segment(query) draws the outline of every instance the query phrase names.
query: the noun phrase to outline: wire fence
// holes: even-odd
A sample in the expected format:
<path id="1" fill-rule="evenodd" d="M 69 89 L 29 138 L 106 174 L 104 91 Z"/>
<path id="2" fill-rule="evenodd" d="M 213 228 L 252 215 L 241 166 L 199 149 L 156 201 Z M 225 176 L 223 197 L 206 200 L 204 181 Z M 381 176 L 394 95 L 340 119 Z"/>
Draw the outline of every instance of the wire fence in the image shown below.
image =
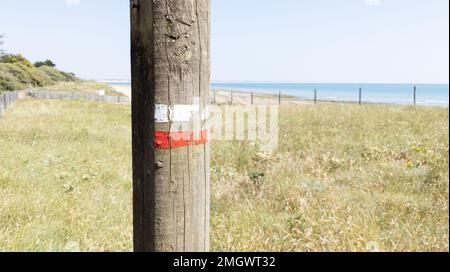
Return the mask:
<path id="1" fill-rule="evenodd" d="M 364 99 L 364 88 L 355 89 L 355 100 L 349 101 L 342 101 L 322 98 L 318 89 L 312 90 L 310 98 L 301 98 L 288 93 L 278 92 L 258 92 L 246 91 L 224 90 L 219 90 L 213 89 L 211 95 L 211 104 L 249 104 L 253 105 L 260 104 L 278 104 L 289 103 L 297 100 L 303 100 L 310 101 L 316 104 L 320 102 L 348 102 L 357 103 L 361 105 L 365 103 L 375 103 Z M 120 104 L 131 104 L 131 99 L 127 96 L 113 96 L 96 93 L 82 92 L 59 91 L 53 90 L 32 90 L 28 91 L 8 91 L 0 94 L 0 117 L 4 114 L 7 108 L 8 108 L 19 99 L 21 94 L 35 99 L 52 100 L 70 100 L 89 101 Z M 421 104 L 417 99 L 418 90 L 415 85 L 410 92 L 410 104 L 416 105 Z"/>
<path id="2" fill-rule="evenodd" d="M 17 101 L 19 96 L 19 92 L 17 91 L 13 91 L 9 92 L 5 92 L 1 94 L 0 95 L 0 117 L 3 116 L 3 115 L 9 107 Z"/>
<path id="3" fill-rule="evenodd" d="M 131 104 L 131 99 L 126 96 L 117 96 L 103 95 L 95 93 L 78 92 L 60 91 L 40 90 L 38 91 L 7 91 L 1 94 L 0 95 L 0 117 L 2 117 L 8 108 L 14 104 L 18 100 L 27 97 L 44 100 L 64 100 L 87 101 L 100 102 L 104 103 L 117 104 Z"/>
<path id="4" fill-rule="evenodd" d="M 395 86 L 390 89 L 382 89 L 378 86 L 375 88 L 370 86 L 366 88 L 354 86 L 335 90 L 328 86 L 326 89 L 312 88 L 308 90 L 304 89 L 299 91 L 271 91 L 267 89 L 260 91 L 253 91 L 246 88 L 238 90 L 239 89 L 213 88 L 211 95 L 211 104 L 218 104 L 286 104 L 298 102 L 311 102 L 316 104 L 323 102 L 351 103 L 360 105 L 367 104 L 394 104 L 403 105 L 438 106 L 448 107 L 448 92 L 442 88 L 438 90 L 434 89 L 420 88 L 416 86 L 407 87 L 403 86 L 397 90 Z"/>
<path id="5" fill-rule="evenodd" d="M 28 91 L 27 94 L 28 96 L 36 99 L 49 100 L 69 100 L 88 101 L 109 103 L 126 104 L 130 104 L 131 102 L 130 98 L 126 96 L 117 96 L 103 95 L 95 93 L 81 92 L 56 91 L 43 90 L 37 91 Z"/>

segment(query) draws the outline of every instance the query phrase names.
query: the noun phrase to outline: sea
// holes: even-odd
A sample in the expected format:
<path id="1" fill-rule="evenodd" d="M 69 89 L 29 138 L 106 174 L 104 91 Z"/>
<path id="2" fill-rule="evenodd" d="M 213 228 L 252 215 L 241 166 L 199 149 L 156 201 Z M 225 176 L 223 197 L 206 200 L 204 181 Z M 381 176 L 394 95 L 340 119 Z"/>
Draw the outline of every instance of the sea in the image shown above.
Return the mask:
<path id="1" fill-rule="evenodd" d="M 280 92 L 284 95 L 292 96 L 304 100 L 313 100 L 315 91 L 316 90 L 318 100 L 327 101 L 358 102 L 359 98 L 359 91 L 361 87 L 362 98 L 363 102 L 368 103 L 402 104 L 405 105 L 414 103 L 414 86 L 416 89 L 416 101 L 418 105 L 449 107 L 449 84 L 388 84 L 359 84 L 353 83 L 349 84 L 341 83 L 275 83 L 252 83 L 248 82 L 244 83 L 230 82 L 211 82 L 211 89 L 240 91 L 247 92 L 255 92 L 271 94 L 277 94 Z M 126 81 L 118 82 L 110 82 L 108 84 L 125 86 L 131 83 Z"/>

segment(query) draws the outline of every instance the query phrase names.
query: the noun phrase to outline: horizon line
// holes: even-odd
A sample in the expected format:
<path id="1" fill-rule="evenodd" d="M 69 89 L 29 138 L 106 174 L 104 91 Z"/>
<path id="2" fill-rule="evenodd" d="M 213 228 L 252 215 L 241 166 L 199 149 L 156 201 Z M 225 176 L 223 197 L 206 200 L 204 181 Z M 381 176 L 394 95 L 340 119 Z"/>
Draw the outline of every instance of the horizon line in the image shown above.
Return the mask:
<path id="1" fill-rule="evenodd" d="M 441 82 L 355 82 L 318 82 L 306 81 L 302 82 L 296 81 L 268 81 L 246 80 L 235 80 L 237 81 L 229 80 L 211 80 L 209 84 L 371 84 L 394 85 L 450 85 L 448 81 L 447 83 Z M 131 83 L 131 79 L 86 79 L 88 80 L 92 80 L 104 83 Z"/>

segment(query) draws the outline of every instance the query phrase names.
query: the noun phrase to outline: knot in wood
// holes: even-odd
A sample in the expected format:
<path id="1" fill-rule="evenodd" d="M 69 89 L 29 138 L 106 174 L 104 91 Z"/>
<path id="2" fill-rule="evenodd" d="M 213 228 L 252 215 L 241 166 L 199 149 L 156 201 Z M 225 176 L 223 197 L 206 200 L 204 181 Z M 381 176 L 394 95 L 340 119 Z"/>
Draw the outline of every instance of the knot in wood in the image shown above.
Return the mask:
<path id="1" fill-rule="evenodd" d="M 174 15 L 172 14 L 167 14 L 166 16 L 165 14 L 165 19 L 169 22 L 171 23 L 175 21 L 176 21 L 176 19 Z"/>
<path id="2" fill-rule="evenodd" d="M 162 169 L 164 165 L 163 164 L 163 163 L 159 161 L 160 162 L 156 162 L 155 165 L 157 169 Z"/>

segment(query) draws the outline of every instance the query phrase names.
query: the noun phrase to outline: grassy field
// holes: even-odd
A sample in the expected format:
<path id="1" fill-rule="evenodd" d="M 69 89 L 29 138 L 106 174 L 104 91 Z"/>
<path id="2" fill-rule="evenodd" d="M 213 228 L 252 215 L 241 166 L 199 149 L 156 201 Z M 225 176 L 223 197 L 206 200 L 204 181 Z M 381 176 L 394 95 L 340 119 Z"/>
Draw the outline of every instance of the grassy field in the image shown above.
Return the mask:
<path id="1" fill-rule="evenodd" d="M 320 105 L 283 106 L 280 110 L 280 148 L 272 154 L 259 153 L 255 147 L 246 143 L 232 142 L 213 142 L 212 167 L 212 251 L 449 251 L 449 170 L 448 109 L 368 105 L 361 107 L 354 105 L 324 104 Z M 132 250 L 130 114 L 129 106 L 79 102 L 24 100 L 12 107 L 0 121 L 0 251 L 128 251 Z"/>
<path id="2" fill-rule="evenodd" d="M 99 90 L 104 90 L 106 95 L 123 95 L 107 84 L 94 81 L 80 81 L 82 80 L 74 82 L 59 82 L 55 84 L 47 86 L 43 88 L 38 88 L 34 90 L 38 90 L 37 91 L 42 89 L 45 90 L 61 91 L 72 92 L 95 93 L 98 93 Z"/>

